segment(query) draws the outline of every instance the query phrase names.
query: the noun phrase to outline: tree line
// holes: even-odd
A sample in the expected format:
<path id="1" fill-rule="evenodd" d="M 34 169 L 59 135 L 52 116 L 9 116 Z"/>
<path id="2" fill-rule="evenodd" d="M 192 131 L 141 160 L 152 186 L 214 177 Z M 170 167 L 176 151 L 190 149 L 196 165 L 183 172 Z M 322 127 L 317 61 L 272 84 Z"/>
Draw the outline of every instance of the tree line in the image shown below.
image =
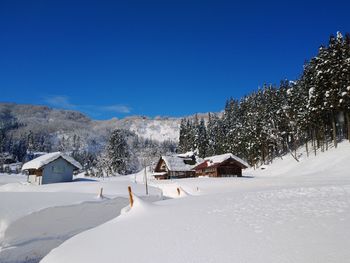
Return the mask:
<path id="1" fill-rule="evenodd" d="M 227 100 L 223 113 L 217 114 L 209 114 L 209 119 L 205 121 L 196 117 L 192 119 L 183 119 L 180 126 L 179 151 L 184 152 L 192 150 L 197 150 L 200 157 L 208 156 L 231 152 L 245 159 L 252 165 L 257 165 L 271 162 L 276 157 L 289 153 L 298 161 L 297 148 L 304 145 L 307 155 L 311 153 L 316 154 L 319 150 L 324 151 L 331 147 L 337 147 L 338 142 L 343 139 L 350 139 L 350 34 L 344 36 L 339 31 L 336 36 L 330 36 L 328 45 L 320 47 L 316 56 L 309 61 L 305 63 L 303 71 L 299 79 L 294 81 L 283 80 L 279 85 L 265 85 L 260 89 L 238 100 L 233 98 Z"/>
<path id="2" fill-rule="evenodd" d="M 118 129 L 107 132 L 106 136 L 88 137 L 82 133 L 78 134 L 74 132 L 59 132 L 52 133 L 47 130 L 33 131 L 9 112 L 7 109 L 0 111 L 0 172 L 4 172 L 3 165 L 15 162 L 24 163 L 44 153 L 59 151 L 63 152 L 71 156 L 82 164 L 84 170 L 91 176 L 109 176 L 127 174 L 135 172 L 141 169 L 145 164 L 149 165 L 154 162 L 160 155 L 174 153 L 176 149 L 177 143 L 170 141 L 159 142 L 155 140 L 147 139 L 137 136 L 134 132 L 122 129 Z"/>
<path id="3" fill-rule="evenodd" d="M 106 177 L 110 176 L 130 174 L 140 170 L 141 168 L 152 165 L 158 160 L 159 156 L 164 155 L 173 154 L 176 149 L 176 143 L 169 141 L 158 142 L 154 140 L 142 138 L 136 135 L 135 133 L 128 130 L 120 129 L 116 129 L 111 134 L 104 148 L 97 156 L 95 165 L 89 169 L 88 168 L 87 174 L 91 176 Z"/>

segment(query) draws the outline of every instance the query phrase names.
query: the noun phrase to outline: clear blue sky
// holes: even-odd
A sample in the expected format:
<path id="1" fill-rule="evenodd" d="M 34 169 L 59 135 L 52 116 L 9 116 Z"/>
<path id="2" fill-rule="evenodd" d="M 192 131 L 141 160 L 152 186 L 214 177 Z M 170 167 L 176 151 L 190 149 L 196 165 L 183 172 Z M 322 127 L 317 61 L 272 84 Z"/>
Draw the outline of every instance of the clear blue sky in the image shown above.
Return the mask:
<path id="1" fill-rule="evenodd" d="M 264 83 L 278 83 L 282 79 L 295 79 L 300 75 L 304 61 L 315 55 L 319 45 L 327 43 L 329 35 L 337 31 L 350 32 L 349 1 L 207 1 L 166 1 L 135 1 L 131 0 L 119 1 L 80 1 L 50 0 L 34 1 L 0 0 L 0 101 L 33 104 L 41 104 L 68 109 L 80 110 L 97 119 L 105 119 L 130 115 L 166 116 L 182 116 L 197 112 L 220 111 L 228 97 L 238 98 L 256 89 Z"/>

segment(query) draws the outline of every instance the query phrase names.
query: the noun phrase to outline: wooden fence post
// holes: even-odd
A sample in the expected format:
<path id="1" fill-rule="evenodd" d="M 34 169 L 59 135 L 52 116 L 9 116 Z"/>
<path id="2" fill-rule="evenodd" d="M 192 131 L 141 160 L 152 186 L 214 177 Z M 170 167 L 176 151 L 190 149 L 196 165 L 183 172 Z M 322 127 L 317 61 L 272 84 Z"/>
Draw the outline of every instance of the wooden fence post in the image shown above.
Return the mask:
<path id="1" fill-rule="evenodd" d="M 178 187 L 177 190 L 178 196 L 180 196 L 180 189 Z"/>
<path id="2" fill-rule="evenodd" d="M 98 197 L 99 198 L 103 198 L 103 188 L 102 186 L 99 190 Z"/>
<path id="3" fill-rule="evenodd" d="M 134 200 L 133 199 L 133 194 L 130 186 L 128 186 L 129 197 L 130 203 L 130 207 L 133 207 Z"/>

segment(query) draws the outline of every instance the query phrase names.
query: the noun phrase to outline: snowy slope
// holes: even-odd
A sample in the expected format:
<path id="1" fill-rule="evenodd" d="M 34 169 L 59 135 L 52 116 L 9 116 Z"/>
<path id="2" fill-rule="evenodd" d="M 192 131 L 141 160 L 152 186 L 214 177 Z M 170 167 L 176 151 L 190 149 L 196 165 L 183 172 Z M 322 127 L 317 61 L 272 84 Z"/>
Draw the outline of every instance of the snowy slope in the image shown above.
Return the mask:
<path id="1" fill-rule="evenodd" d="M 68 262 L 250 262 L 347 262 L 350 257 L 349 243 L 350 233 L 350 143 L 344 142 L 338 148 L 297 162 L 287 155 L 283 160 L 276 162 L 265 170 L 248 170 L 243 178 L 205 178 L 178 180 L 161 184 L 175 184 L 186 190 L 187 196 L 151 204 L 138 200 L 132 209 L 113 220 L 96 228 L 82 233 L 65 242 L 41 261 L 45 263 Z M 95 241 L 91 248 L 91 240 Z"/>
<path id="2" fill-rule="evenodd" d="M 149 119 L 135 120 L 131 125 L 129 129 L 135 132 L 138 136 L 159 141 L 164 141 L 169 140 L 177 142 L 179 138 L 180 124 L 180 119 L 172 118 L 170 119 Z"/>

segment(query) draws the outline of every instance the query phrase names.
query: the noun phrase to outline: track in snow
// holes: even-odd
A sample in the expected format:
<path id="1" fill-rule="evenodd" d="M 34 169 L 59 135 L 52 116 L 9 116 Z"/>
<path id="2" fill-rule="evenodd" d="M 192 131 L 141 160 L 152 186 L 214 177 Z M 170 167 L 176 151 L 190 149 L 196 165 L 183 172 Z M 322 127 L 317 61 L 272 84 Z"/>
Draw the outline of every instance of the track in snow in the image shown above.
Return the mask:
<path id="1" fill-rule="evenodd" d="M 9 226 L 5 233 L 4 244 L 7 245 L 0 249 L 0 262 L 5 263 L 34 263 L 38 262 L 48 253 L 54 248 L 58 246 L 66 240 L 75 235 L 86 230 L 97 226 L 118 216 L 122 208 L 128 204 L 128 199 L 119 197 L 117 198 L 100 202 L 86 202 L 81 204 L 68 206 L 54 207 L 42 210 L 21 218 Z M 92 244 L 95 240 L 91 240 Z"/>

